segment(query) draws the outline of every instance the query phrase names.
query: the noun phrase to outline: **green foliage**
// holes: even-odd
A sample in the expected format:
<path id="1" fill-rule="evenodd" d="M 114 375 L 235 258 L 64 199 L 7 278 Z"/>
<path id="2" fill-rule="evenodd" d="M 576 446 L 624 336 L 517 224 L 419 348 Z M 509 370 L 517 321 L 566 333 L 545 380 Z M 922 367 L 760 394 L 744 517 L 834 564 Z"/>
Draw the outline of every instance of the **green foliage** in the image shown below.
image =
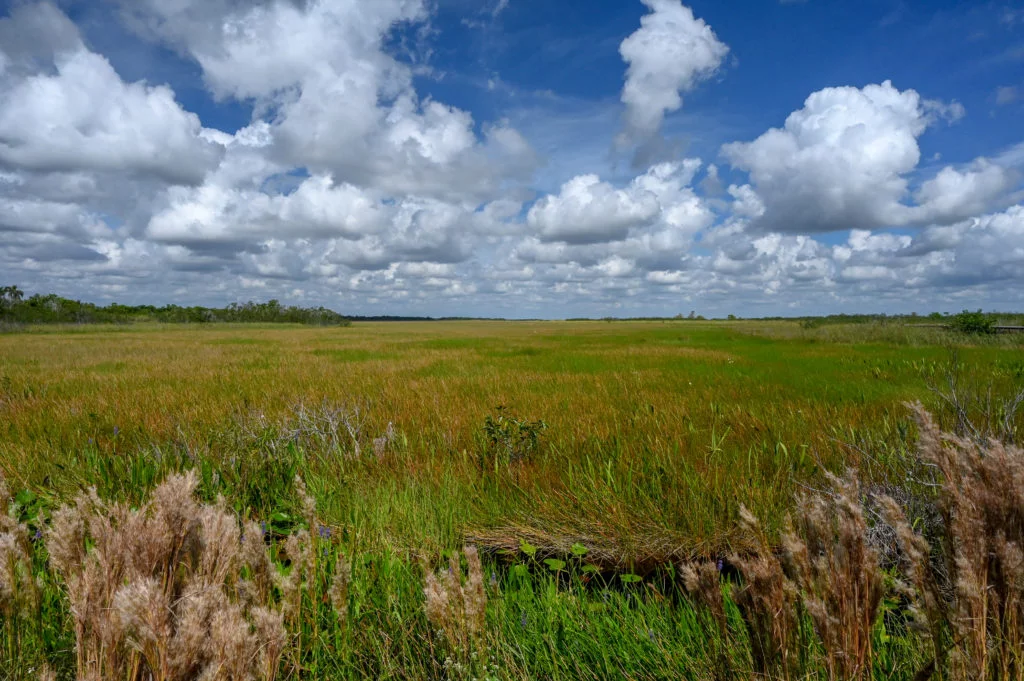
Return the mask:
<path id="1" fill-rule="evenodd" d="M 496 416 L 488 415 L 485 419 L 483 430 L 486 441 L 486 447 L 484 453 L 484 463 L 490 462 L 515 463 L 529 459 L 538 449 L 542 435 L 548 426 L 543 420 L 530 421 L 507 414 L 503 406 L 498 406 Z"/>
<path id="2" fill-rule="evenodd" d="M 980 309 L 975 312 L 971 312 L 966 310 L 954 316 L 951 321 L 951 328 L 956 331 L 967 334 L 975 334 L 979 335 L 992 334 L 996 331 L 994 328 L 996 321 L 993 317 L 985 314 Z"/>
<path id="3" fill-rule="evenodd" d="M 42 324 L 65 323 L 77 324 L 124 323 L 150 321 L 166 323 L 287 323 L 320 326 L 348 326 L 351 322 L 340 314 L 322 307 L 306 308 L 281 305 L 278 301 L 233 303 L 224 308 L 210 308 L 198 306 L 186 307 L 171 305 L 160 307 L 149 305 L 129 306 L 116 303 L 102 306 L 61 297 L 54 294 L 34 295 L 28 298 L 15 286 L 0 287 L 0 324 Z"/>
<path id="4" fill-rule="evenodd" d="M 886 327 L 917 339 L 898 346 L 873 321 L 802 332 L 797 324 L 506 324 L 364 325 L 340 336 L 330 330 L 230 329 L 196 335 L 166 328 L 70 329 L 0 336 L 0 466 L 10 475 L 23 522 L 29 523 L 91 485 L 103 496 L 135 505 L 168 471 L 196 468 L 205 502 L 221 496 L 236 514 L 265 524 L 271 547 L 286 533 L 308 527 L 317 546 L 318 563 L 293 634 L 301 653 L 280 679 L 457 679 L 424 615 L 423 569 L 416 559 L 460 548 L 477 527 L 529 526 L 538 532 L 509 532 L 501 549 L 484 557 L 489 647 L 501 679 L 675 679 L 752 678 L 749 637 L 729 603 L 729 639 L 652 562 L 675 567 L 693 555 L 727 555 L 746 546 L 736 527 L 737 499 L 751 507 L 774 537 L 800 483 L 819 488 L 820 469 L 872 463 L 871 478 L 882 482 L 916 437 L 900 404 L 918 398 L 942 415 L 921 376 L 923 366 L 942 361 L 944 341 L 963 345 L 964 372 L 995 382 L 995 396 L 1023 375 L 1017 336 L 978 338 L 896 324 Z M 48 659 L 62 681 L 73 679 L 74 651 L 66 600 L 49 574 L 41 546 L 33 564 L 44 585 L 42 622 L 19 620 L 20 633 L 0 651 L 0 679 L 35 679 L 41 662 Z M 372 395 L 363 457 L 350 456 L 311 437 L 289 437 L 285 409 L 297 399 L 351 399 Z M 875 678 L 911 680 L 927 659 L 928 647 L 905 628 L 905 603 L 890 604 L 877 627 Z M 345 620 L 329 604 L 330 578 L 342 557 L 352 565 Z M 292 480 L 298 472 L 317 498 L 323 525 L 314 529 L 303 519 Z M 809 622 L 804 622 L 806 653 L 799 678 L 826 678 Z M 409 443 L 371 456 L 369 443 L 392 419 Z M 489 416 L 491 438 L 480 419 L 500 399 L 510 406 Z M 474 451 L 487 453 L 490 473 L 481 476 Z M 542 414 L 551 428 L 519 417 Z M 520 450 L 530 465 L 508 466 Z M 742 586 L 724 583 L 725 598 Z"/>

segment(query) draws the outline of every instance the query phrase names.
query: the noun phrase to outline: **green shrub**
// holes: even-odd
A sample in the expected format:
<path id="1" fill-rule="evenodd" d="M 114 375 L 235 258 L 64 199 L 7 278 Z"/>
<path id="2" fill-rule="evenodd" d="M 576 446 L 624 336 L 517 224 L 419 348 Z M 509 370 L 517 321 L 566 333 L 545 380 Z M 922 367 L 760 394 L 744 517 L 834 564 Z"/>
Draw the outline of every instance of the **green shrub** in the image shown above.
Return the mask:
<path id="1" fill-rule="evenodd" d="M 481 463 L 495 462 L 512 463 L 526 460 L 535 453 L 539 446 L 542 433 L 548 428 L 543 420 L 531 421 L 517 418 L 504 412 L 504 407 L 498 406 L 496 416 L 487 415 L 482 429 L 486 439 L 485 460 Z"/>
<path id="2" fill-rule="evenodd" d="M 973 312 L 966 310 L 954 316 L 951 324 L 951 328 L 962 333 L 971 334 L 991 334 L 995 332 L 995 321 L 980 310 Z"/>

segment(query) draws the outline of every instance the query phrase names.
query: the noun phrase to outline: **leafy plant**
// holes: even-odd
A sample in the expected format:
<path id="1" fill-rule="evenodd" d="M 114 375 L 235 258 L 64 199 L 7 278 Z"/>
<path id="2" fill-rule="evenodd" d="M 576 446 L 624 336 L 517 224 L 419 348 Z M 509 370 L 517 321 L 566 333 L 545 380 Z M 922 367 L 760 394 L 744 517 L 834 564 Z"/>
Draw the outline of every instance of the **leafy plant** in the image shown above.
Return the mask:
<path id="1" fill-rule="evenodd" d="M 498 406 L 496 416 L 488 415 L 485 419 L 483 430 L 486 440 L 485 463 L 489 462 L 510 464 L 527 460 L 538 450 L 542 434 L 547 429 L 547 425 L 543 420 L 531 421 L 521 419 L 506 413 L 503 406 Z"/>
<path id="2" fill-rule="evenodd" d="M 995 320 L 989 316 L 985 315 L 980 309 L 975 312 L 971 312 L 966 310 L 954 316 L 951 321 L 951 328 L 956 331 L 967 334 L 971 334 L 986 335 L 995 333 Z"/>

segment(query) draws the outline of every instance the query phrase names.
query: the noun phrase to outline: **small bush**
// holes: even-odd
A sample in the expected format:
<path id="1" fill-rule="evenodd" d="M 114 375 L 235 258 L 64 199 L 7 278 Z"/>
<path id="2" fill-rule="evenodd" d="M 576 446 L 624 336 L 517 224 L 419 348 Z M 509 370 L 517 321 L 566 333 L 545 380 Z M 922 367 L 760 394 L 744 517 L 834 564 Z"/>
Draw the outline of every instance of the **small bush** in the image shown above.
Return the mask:
<path id="1" fill-rule="evenodd" d="M 531 421 L 517 418 L 504 412 L 504 407 L 499 406 L 497 417 L 489 415 L 485 418 L 483 430 L 486 440 L 485 461 L 512 463 L 523 461 L 531 457 L 539 447 L 541 436 L 548 426 L 543 420 Z"/>
<path id="2" fill-rule="evenodd" d="M 980 310 L 973 312 L 966 310 L 954 316 L 951 323 L 951 328 L 956 331 L 967 334 L 987 335 L 995 333 L 995 321 Z"/>

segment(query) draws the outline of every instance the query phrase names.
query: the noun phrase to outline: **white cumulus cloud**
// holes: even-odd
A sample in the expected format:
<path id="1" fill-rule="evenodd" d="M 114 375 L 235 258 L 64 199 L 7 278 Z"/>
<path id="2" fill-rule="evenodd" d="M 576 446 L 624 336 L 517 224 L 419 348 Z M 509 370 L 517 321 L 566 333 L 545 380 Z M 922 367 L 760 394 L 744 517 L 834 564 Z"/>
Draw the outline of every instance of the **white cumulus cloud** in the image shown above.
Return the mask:
<path id="1" fill-rule="evenodd" d="M 620 148 L 643 141 L 659 133 L 665 114 L 678 110 L 682 105 L 681 95 L 715 74 L 728 53 L 730 48 L 718 39 L 711 27 L 678 0 L 642 0 L 651 11 L 641 19 L 641 27 L 620 44 L 620 53 L 628 68 L 621 98 L 625 106 L 625 129 L 618 140 Z"/>

